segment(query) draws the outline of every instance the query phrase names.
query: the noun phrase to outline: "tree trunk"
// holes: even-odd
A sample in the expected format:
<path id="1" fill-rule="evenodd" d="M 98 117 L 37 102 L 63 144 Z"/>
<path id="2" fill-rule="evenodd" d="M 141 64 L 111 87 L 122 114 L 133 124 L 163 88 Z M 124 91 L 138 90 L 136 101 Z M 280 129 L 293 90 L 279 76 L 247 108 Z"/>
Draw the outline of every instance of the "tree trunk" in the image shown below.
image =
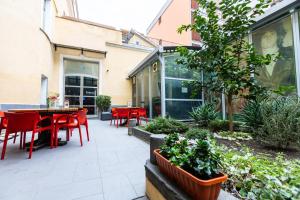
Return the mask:
<path id="1" fill-rule="evenodd" d="M 228 94 L 228 113 L 229 127 L 229 131 L 232 132 L 233 132 L 233 116 L 232 101 L 232 95 L 230 94 Z"/>

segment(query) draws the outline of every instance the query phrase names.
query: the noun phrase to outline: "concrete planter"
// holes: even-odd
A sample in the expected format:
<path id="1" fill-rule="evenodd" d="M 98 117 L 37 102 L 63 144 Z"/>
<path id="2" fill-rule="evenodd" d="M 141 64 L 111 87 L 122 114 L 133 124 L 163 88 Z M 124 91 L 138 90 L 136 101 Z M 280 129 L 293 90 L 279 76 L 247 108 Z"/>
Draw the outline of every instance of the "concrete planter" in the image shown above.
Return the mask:
<path id="1" fill-rule="evenodd" d="M 141 129 L 137 127 L 134 127 L 132 130 L 132 135 L 148 143 L 150 143 L 150 138 L 152 134 L 152 133 L 149 132 Z"/>

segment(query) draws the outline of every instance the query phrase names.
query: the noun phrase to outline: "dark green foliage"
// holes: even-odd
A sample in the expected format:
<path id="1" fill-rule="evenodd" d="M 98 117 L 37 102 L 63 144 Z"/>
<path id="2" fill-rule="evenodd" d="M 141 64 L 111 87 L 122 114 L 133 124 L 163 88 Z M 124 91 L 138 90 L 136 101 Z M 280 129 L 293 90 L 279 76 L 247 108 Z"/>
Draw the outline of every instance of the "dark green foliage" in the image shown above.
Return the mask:
<path id="1" fill-rule="evenodd" d="M 186 25 L 182 25 L 178 30 L 180 33 L 184 31 L 195 31 L 199 33 L 201 37 L 201 42 L 203 43 L 202 50 L 191 51 L 183 47 L 177 48 L 183 58 L 178 61 L 181 64 L 187 65 L 189 68 L 196 69 L 205 74 L 207 76 L 202 80 L 194 81 L 199 88 L 218 93 L 223 93 L 228 98 L 228 118 L 231 132 L 233 129 L 233 107 L 233 96 L 246 96 L 241 91 L 249 91 L 246 97 L 252 98 L 264 91 L 264 87 L 263 89 L 251 75 L 259 76 L 259 70 L 270 63 L 272 59 L 276 59 L 274 55 L 259 55 L 252 45 L 247 39 L 251 27 L 255 22 L 255 18 L 264 13 L 265 8 L 269 7 L 270 0 L 259 0 L 254 6 L 250 6 L 251 0 L 221 0 L 218 4 L 214 1 L 208 0 L 196 0 L 199 4 L 199 9 L 193 12 L 194 23 Z M 202 15 L 203 11 L 208 15 Z"/>
<path id="2" fill-rule="evenodd" d="M 219 148 L 219 150 L 223 159 L 224 167 L 223 166 L 224 171 L 228 176 L 228 181 L 224 185 L 227 191 L 235 193 L 243 199 L 272 200 L 300 200 L 300 161 L 296 160 L 292 161 L 286 160 L 280 155 L 275 159 L 271 159 L 264 155 L 256 155 L 248 149 L 243 149 L 238 151 L 223 147 Z"/>
<path id="3" fill-rule="evenodd" d="M 165 140 L 165 144 L 161 148 L 161 154 L 168 159 L 174 164 L 181 167 L 191 173 L 202 179 L 208 179 L 212 178 L 216 176 L 220 173 L 220 167 L 222 166 L 219 152 L 216 151 L 215 146 L 212 140 L 208 139 L 202 140 L 198 139 L 193 142 L 184 138 L 180 137 L 179 134 L 169 134 Z"/>
<path id="4" fill-rule="evenodd" d="M 209 130 L 213 131 L 211 132 L 227 131 L 229 130 L 229 121 L 227 120 L 214 120 L 210 122 L 208 126 L 209 128 Z M 241 122 L 235 121 L 234 122 L 233 127 L 234 131 L 240 131 L 242 124 Z"/>
<path id="5" fill-rule="evenodd" d="M 111 105 L 111 97 L 106 95 L 100 95 L 96 97 L 96 104 L 100 111 L 105 112 L 108 110 Z"/>
<path id="6" fill-rule="evenodd" d="M 256 132 L 258 139 L 264 143 L 268 145 L 274 146 L 280 148 L 288 148 L 292 144 L 300 146 L 300 105 L 298 97 L 290 97 L 278 96 L 276 97 L 271 97 L 262 102 L 261 103 L 261 108 L 262 124 Z"/>
<path id="7" fill-rule="evenodd" d="M 209 136 L 210 138 L 210 134 L 209 130 L 203 129 L 199 129 L 193 128 L 195 129 L 191 129 L 186 132 L 185 137 L 188 139 L 195 139 L 204 140 L 208 138 Z"/>
<path id="8" fill-rule="evenodd" d="M 192 113 L 191 111 L 189 114 L 194 121 L 201 127 L 207 127 L 210 121 L 214 120 L 218 117 L 218 113 L 215 110 L 215 108 L 213 104 L 205 104 L 203 105 L 192 109 Z"/>
<path id="9" fill-rule="evenodd" d="M 184 133 L 188 130 L 188 125 L 182 122 L 175 120 L 176 119 L 157 117 L 159 118 L 156 118 L 150 122 L 145 126 L 145 130 L 152 133 L 157 134 L 164 134 L 179 133 L 183 134 Z"/>
<path id="10" fill-rule="evenodd" d="M 239 119 L 244 122 L 245 122 L 246 125 L 250 130 L 255 131 L 262 125 L 262 118 L 261 114 L 260 105 L 261 101 L 253 100 L 249 100 L 244 107 L 242 111 L 239 116 Z"/>

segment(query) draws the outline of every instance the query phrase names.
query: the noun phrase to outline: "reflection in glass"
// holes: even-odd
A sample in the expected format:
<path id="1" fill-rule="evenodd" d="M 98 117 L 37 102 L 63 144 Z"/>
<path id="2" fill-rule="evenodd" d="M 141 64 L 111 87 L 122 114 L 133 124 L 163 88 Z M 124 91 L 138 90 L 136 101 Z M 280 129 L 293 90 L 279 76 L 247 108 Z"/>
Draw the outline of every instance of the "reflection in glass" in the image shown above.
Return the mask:
<path id="1" fill-rule="evenodd" d="M 80 76 L 66 76 L 65 79 L 65 85 L 74 86 L 80 86 Z"/>
<path id="2" fill-rule="evenodd" d="M 93 97 L 83 97 L 83 105 L 95 105 L 95 98 Z"/>
<path id="3" fill-rule="evenodd" d="M 86 96 L 97 96 L 97 88 L 83 88 L 83 95 Z"/>
<path id="4" fill-rule="evenodd" d="M 143 84 L 142 86 L 143 82 L 143 75 L 140 71 L 140 73 L 138 73 L 136 77 L 137 91 L 136 90 L 137 100 L 136 105 L 139 107 L 144 107 L 143 91 L 142 90 L 143 86 L 142 88 Z"/>
<path id="5" fill-rule="evenodd" d="M 166 102 L 166 116 L 169 116 L 173 118 L 182 120 L 186 119 L 190 119 L 189 112 L 191 112 L 193 107 L 197 107 L 203 104 L 202 103 L 201 101 L 173 101 L 169 100 L 167 101 Z"/>
<path id="6" fill-rule="evenodd" d="M 267 66 L 261 69 L 258 77 L 257 75 L 257 80 L 264 86 L 268 88 L 274 89 L 278 89 L 279 86 L 295 86 L 296 82 L 294 55 L 293 38 L 291 18 L 289 16 L 271 24 L 265 26 L 255 31 L 252 36 L 253 43 L 255 47 L 258 52 L 264 55 L 269 54 L 279 54 L 280 58 L 276 61 L 273 61 Z"/>
<path id="7" fill-rule="evenodd" d="M 86 108 L 88 111 L 88 113 L 86 114 L 91 115 L 95 115 L 96 113 L 96 107 L 83 107 Z"/>
<path id="8" fill-rule="evenodd" d="M 94 78 L 86 77 L 84 77 L 84 86 L 95 87 L 97 87 L 98 83 L 98 79 Z"/>
<path id="9" fill-rule="evenodd" d="M 79 106 L 80 106 L 80 98 L 78 97 L 65 97 L 66 100 L 69 100 L 69 105 L 72 106 L 70 105 L 74 106 L 72 105 Z"/>
<path id="10" fill-rule="evenodd" d="M 155 62 L 157 63 L 153 63 L 150 67 L 151 86 L 152 104 L 152 118 L 154 118 L 161 115 L 161 68 L 159 62 Z"/>
<path id="11" fill-rule="evenodd" d="M 143 94 L 144 104 L 144 108 L 145 108 L 147 112 L 147 116 L 149 116 L 149 67 L 146 67 L 143 71 Z"/>
<path id="12" fill-rule="evenodd" d="M 165 81 L 166 87 L 166 98 L 185 99 L 201 99 L 201 93 L 197 93 L 197 94 L 195 97 L 192 93 L 192 88 L 186 81 L 170 79 L 166 79 Z"/>
<path id="13" fill-rule="evenodd" d="M 99 70 L 98 63 L 92 62 L 82 61 L 78 60 L 64 59 L 64 66 L 65 74 L 80 74 L 92 76 L 98 77 L 99 75 Z"/>
<path id="14" fill-rule="evenodd" d="M 176 60 L 179 58 L 179 54 L 173 53 L 171 54 L 165 54 L 164 58 L 165 60 L 165 71 L 166 77 L 180 78 L 191 79 L 200 79 L 200 75 L 197 71 L 187 68 L 186 66 L 177 64 Z"/>
<path id="15" fill-rule="evenodd" d="M 65 95 L 79 96 L 80 94 L 80 87 L 65 87 Z"/>

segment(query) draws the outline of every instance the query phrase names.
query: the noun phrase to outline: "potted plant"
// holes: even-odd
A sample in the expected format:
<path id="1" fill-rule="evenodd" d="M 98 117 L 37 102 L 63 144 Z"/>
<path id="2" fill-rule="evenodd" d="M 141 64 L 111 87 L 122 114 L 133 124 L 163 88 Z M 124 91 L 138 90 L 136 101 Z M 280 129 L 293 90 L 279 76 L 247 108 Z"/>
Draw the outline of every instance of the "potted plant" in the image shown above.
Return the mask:
<path id="1" fill-rule="evenodd" d="M 209 200 L 216 200 L 219 195 L 221 187 L 221 183 L 227 180 L 227 176 L 220 171 L 222 165 L 220 156 L 218 152 L 215 148 L 212 140 L 208 138 L 203 139 L 189 140 L 178 135 L 180 134 L 171 134 L 165 138 L 165 143 L 161 148 L 154 151 L 159 169 L 167 176 L 176 183 L 188 194 L 194 199 Z"/>
<path id="2" fill-rule="evenodd" d="M 106 95 L 100 95 L 96 97 L 96 104 L 98 108 L 100 119 L 101 119 L 102 112 L 107 112 L 111 105 L 111 97 Z"/>

